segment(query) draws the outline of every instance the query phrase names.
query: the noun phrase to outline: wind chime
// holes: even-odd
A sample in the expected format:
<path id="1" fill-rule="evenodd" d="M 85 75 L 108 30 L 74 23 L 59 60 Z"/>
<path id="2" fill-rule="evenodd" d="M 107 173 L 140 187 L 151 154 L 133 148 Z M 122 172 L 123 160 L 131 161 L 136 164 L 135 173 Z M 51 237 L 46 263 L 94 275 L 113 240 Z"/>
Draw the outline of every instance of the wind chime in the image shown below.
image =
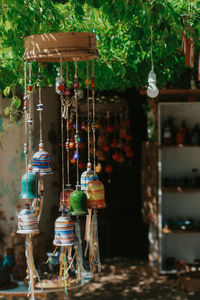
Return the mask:
<path id="1" fill-rule="evenodd" d="M 56 247 L 60 247 L 60 285 L 65 287 L 67 292 L 69 275 L 68 272 L 72 265 L 75 258 L 78 276 L 81 280 L 81 274 L 85 271 L 82 250 L 82 241 L 81 218 L 88 214 L 88 209 L 87 202 L 92 200 L 93 192 L 89 189 L 86 196 L 87 186 L 82 190 L 79 180 L 79 140 L 80 142 L 78 123 L 78 92 L 79 84 L 77 72 L 77 61 L 83 60 L 87 61 L 87 78 L 88 102 L 89 100 L 89 66 L 88 61 L 92 59 L 92 88 L 93 110 L 93 120 L 92 124 L 94 147 L 94 171 L 95 169 L 95 136 L 94 101 L 95 94 L 94 71 L 94 59 L 98 57 L 98 51 L 96 48 L 96 35 L 92 33 L 86 33 L 82 32 L 76 33 L 71 32 L 69 33 L 57 33 L 33 35 L 25 38 L 25 52 L 24 56 L 25 60 L 24 75 L 25 82 L 24 93 L 25 131 L 25 139 L 24 150 L 26 161 L 26 173 L 22 176 L 21 187 L 22 189 L 20 197 L 25 200 L 26 204 L 25 208 L 19 213 L 18 220 L 18 233 L 26 235 L 27 274 L 29 281 L 29 293 L 34 300 L 34 289 L 35 277 L 39 277 L 34 264 L 33 256 L 32 237 L 39 233 L 38 224 L 42 212 L 44 191 L 43 176 L 48 174 L 52 174 L 50 155 L 44 150 L 42 131 L 42 112 L 43 108 L 42 99 L 40 62 L 60 62 L 60 79 L 55 89 L 59 93 L 61 101 L 61 136 L 62 158 L 62 190 L 60 196 L 60 201 L 59 210 L 62 215 L 55 220 L 55 235 L 53 243 Z M 38 61 L 38 73 L 37 84 L 39 92 L 37 108 L 39 114 L 40 134 L 39 151 L 34 154 L 32 159 L 32 126 L 33 122 L 32 101 L 33 90 L 34 86 L 31 81 L 31 61 Z M 74 136 L 77 172 L 77 183 L 73 191 L 69 178 L 69 108 L 74 102 L 76 113 L 76 124 Z M 68 62 L 74 62 L 75 69 L 74 80 L 72 87 L 74 91 L 74 96 L 70 97 L 70 90 L 68 84 Z M 93 205 L 90 209 L 94 209 L 94 213 L 90 213 L 93 218 L 90 222 L 96 224 L 93 227 L 97 228 L 97 224 L 96 209 L 103 207 Z M 67 154 L 67 183 L 65 188 L 65 147 Z M 66 88 L 63 79 L 63 61 L 66 61 Z M 27 61 L 29 61 L 29 82 L 27 86 L 26 79 Z M 97 243 L 97 229 L 94 229 L 92 234 L 96 247 Z M 64 143 L 64 122 L 66 118 L 66 123 L 67 137 L 65 145 Z M 96 180 L 94 186 L 98 181 L 97 176 L 93 173 L 92 180 Z M 92 254 L 93 259 L 97 256 Z M 90 127 L 88 117 L 88 128 Z M 90 137 L 90 128 L 88 134 Z"/>
<path id="2" fill-rule="evenodd" d="M 33 85 L 31 82 L 31 61 L 29 64 L 29 80 L 28 87 L 26 82 L 27 76 L 27 64 L 25 61 L 24 66 L 24 111 L 25 115 L 24 118 L 25 122 L 24 126 L 25 130 L 25 138 L 24 149 L 26 169 L 26 173 L 22 176 L 21 183 L 21 190 L 20 199 L 25 199 L 25 208 L 21 210 L 18 216 L 18 228 L 17 233 L 25 235 L 25 251 L 27 263 L 27 279 L 29 282 L 28 296 L 31 294 L 31 299 L 35 299 L 34 294 L 34 282 L 35 278 L 40 279 L 35 267 L 33 255 L 33 246 L 32 239 L 34 235 L 39 234 L 38 224 L 38 220 L 36 212 L 33 208 L 34 207 L 33 202 L 40 198 L 38 191 L 38 179 L 36 175 L 32 172 L 33 169 L 31 161 L 32 159 L 31 155 L 32 153 L 32 128 L 33 122 L 32 101 Z"/>
<path id="3" fill-rule="evenodd" d="M 86 172 L 83 173 L 81 177 L 82 179 L 82 189 L 86 191 L 88 203 L 88 214 L 86 222 L 85 230 L 85 234 L 86 246 L 84 255 L 87 257 L 87 253 L 89 248 L 89 258 L 90 270 L 92 274 L 95 273 L 97 267 L 98 272 L 100 272 L 101 268 L 99 248 L 98 227 L 97 209 L 102 209 L 106 207 L 105 200 L 105 195 L 104 186 L 102 182 L 98 178 L 95 172 L 88 168 Z M 95 111 L 95 87 L 94 64 L 94 60 L 92 60 L 92 123 L 93 149 L 93 170 L 96 170 L 96 137 L 95 132 L 96 128 Z M 88 131 L 89 129 L 90 120 L 89 105 L 89 93 L 88 82 L 89 84 L 88 75 L 87 71 L 87 77 L 86 81 L 87 85 L 87 90 L 88 112 Z M 88 167 L 91 165 L 90 162 L 90 135 L 88 132 Z"/>

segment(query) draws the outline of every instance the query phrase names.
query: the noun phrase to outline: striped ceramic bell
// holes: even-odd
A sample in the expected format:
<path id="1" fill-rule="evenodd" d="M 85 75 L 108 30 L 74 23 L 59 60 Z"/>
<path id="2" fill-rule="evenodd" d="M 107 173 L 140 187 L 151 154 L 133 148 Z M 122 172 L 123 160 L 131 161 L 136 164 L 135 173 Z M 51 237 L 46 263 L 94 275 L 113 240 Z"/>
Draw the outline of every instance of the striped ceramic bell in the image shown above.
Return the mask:
<path id="1" fill-rule="evenodd" d="M 92 168 L 92 164 L 90 163 L 88 163 L 87 166 L 87 170 L 83 172 L 80 179 L 81 183 L 81 190 L 86 191 L 86 187 L 89 181 L 92 180 L 97 177 L 97 176 L 91 168 Z"/>
<path id="2" fill-rule="evenodd" d="M 68 246 L 76 244 L 75 236 L 74 231 L 74 223 L 71 218 L 63 215 L 63 216 L 58 217 L 55 222 L 55 235 L 53 243 L 56 246 Z"/>
<path id="3" fill-rule="evenodd" d="M 43 143 L 40 143 L 39 146 L 39 151 L 34 154 L 33 157 L 32 162 L 33 160 L 33 173 L 40 175 L 45 175 L 52 174 L 51 161 L 50 157 L 48 152 L 44 151 L 44 147 Z"/>
<path id="4" fill-rule="evenodd" d="M 76 185 L 76 190 L 72 191 L 69 198 L 69 215 L 78 216 L 85 215 L 88 213 L 87 210 L 87 196 L 85 192 L 81 190 L 81 186 L 80 185 Z"/>
<path id="5" fill-rule="evenodd" d="M 27 173 L 26 173 L 22 176 L 21 183 L 21 193 L 19 197 L 21 199 L 30 199 L 30 200 L 39 198 L 40 197 L 38 193 L 38 179 L 36 175 L 32 173 L 32 166 L 30 165 L 29 164 Z"/>
<path id="6" fill-rule="evenodd" d="M 91 180 L 87 185 L 86 191 L 88 202 L 88 208 L 98 209 L 102 209 L 106 207 L 105 198 L 105 191 L 103 183 L 99 180 L 97 179 L 93 179 L 95 180 Z"/>
<path id="7" fill-rule="evenodd" d="M 69 197 L 72 191 L 74 191 L 74 189 L 72 189 L 71 184 L 66 184 L 66 188 L 64 190 L 64 194 L 63 191 L 61 192 L 60 197 L 60 204 L 59 211 L 63 211 L 63 208 L 65 208 L 65 211 L 68 212 L 69 208 Z"/>
<path id="8" fill-rule="evenodd" d="M 21 210 L 18 216 L 18 228 L 17 233 L 20 234 L 38 234 L 39 232 L 38 226 L 37 217 L 34 210 L 29 207 L 31 206 L 27 205 L 26 204 L 26 208 Z"/>

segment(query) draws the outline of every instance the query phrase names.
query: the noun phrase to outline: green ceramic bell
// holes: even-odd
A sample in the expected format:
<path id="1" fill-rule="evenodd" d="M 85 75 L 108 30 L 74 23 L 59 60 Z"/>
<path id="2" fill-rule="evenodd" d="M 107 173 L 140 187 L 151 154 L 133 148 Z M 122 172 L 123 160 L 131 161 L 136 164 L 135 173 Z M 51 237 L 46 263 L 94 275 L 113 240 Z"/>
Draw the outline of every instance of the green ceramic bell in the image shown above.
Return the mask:
<path id="1" fill-rule="evenodd" d="M 85 192 L 81 191 L 81 187 L 80 185 L 76 185 L 76 190 L 72 191 L 69 198 L 69 212 L 68 210 L 69 215 L 76 216 L 80 216 L 85 215 L 88 213 L 87 210 L 87 194 L 86 196 Z"/>
<path id="2" fill-rule="evenodd" d="M 20 199 L 36 199 L 40 197 L 38 193 L 38 179 L 36 175 L 32 173 L 32 167 L 30 164 L 28 167 L 28 172 L 23 175 L 21 181 L 21 190 Z"/>

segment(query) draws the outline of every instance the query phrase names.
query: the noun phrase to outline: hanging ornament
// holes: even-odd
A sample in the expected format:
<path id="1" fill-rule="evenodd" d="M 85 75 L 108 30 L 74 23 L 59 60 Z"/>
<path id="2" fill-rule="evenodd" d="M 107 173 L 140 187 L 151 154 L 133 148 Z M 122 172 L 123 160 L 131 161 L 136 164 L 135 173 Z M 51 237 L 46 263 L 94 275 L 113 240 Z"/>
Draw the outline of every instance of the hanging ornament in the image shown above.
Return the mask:
<path id="1" fill-rule="evenodd" d="M 71 184 L 66 184 L 66 188 L 64 190 L 64 194 L 63 191 L 61 192 L 60 197 L 60 204 L 59 211 L 63 211 L 63 207 L 64 207 L 66 212 L 68 212 L 69 208 L 69 197 L 72 191 L 73 193 L 74 189 L 73 190 Z"/>
<path id="2" fill-rule="evenodd" d="M 66 247 L 67 246 L 71 246 L 76 244 L 76 241 L 74 231 L 74 223 L 71 219 L 70 217 L 65 216 L 65 214 L 63 214 L 63 215 L 57 218 L 55 222 L 55 235 L 53 243 L 56 246 L 62 246 Z"/>
<path id="3" fill-rule="evenodd" d="M 105 191 L 103 183 L 98 179 L 94 179 L 87 184 L 86 192 L 88 200 L 88 208 L 98 209 L 102 209 L 106 207 L 105 200 Z"/>
<path id="4" fill-rule="evenodd" d="M 55 70 L 57 70 L 57 75 L 56 79 L 55 90 L 58 95 L 63 95 L 64 93 L 65 88 L 63 78 L 61 76 L 61 68 L 59 67 Z"/>
<path id="5" fill-rule="evenodd" d="M 76 240 L 74 230 L 74 223 L 71 219 L 70 217 L 65 215 L 65 211 L 63 210 L 62 216 L 58 217 L 55 222 L 55 235 L 53 243 L 56 247 L 54 251 L 55 252 L 56 251 L 57 247 L 61 247 L 60 256 L 60 269 L 59 273 L 60 281 L 60 287 L 64 287 L 65 289 L 66 294 L 67 294 L 67 290 L 70 283 L 69 282 L 69 269 L 71 269 L 75 256 L 72 258 L 71 253 L 72 255 L 72 246 L 76 244 Z M 67 263 L 67 252 L 68 254 L 68 262 L 70 259 L 70 263 L 68 267 Z"/>
<path id="6" fill-rule="evenodd" d="M 43 143 L 40 143 L 39 146 L 39 151 L 34 154 L 33 157 L 32 164 L 33 162 L 33 168 L 32 172 L 38 175 L 46 175 L 53 174 L 51 166 L 51 159 L 48 152 L 44 151 L 44 147 Z"/>
<path id="7" fill-rule="evenodd" d="M 22 234 L 38 234 L 39 232 L 37 218 L 35 211 L 32 208 L 31 209 L 29 204 L 26 204 L 26 208 L 21 210 L 18 216 L 18 228 L 17 233 Z"/>
<path id="8" fill-rule="evenodd" d="M 92 169 L 92 165 L 91 163 L 87 163 L 87 170 L 82 173 L 81 176 L 80 180 L 81 182 L 81 190 L 86 191 L 86 187 L 89 181 L 93 180 L 97 175 L 96 175 Z"/>
<path id="9" fill-rule="evenodd" d="M 148 83 L 147 94 L 150 98 L 154 98 L 158 96 L 159 92 L 156 84 L 156 74 L 154 72 L 153 54 L 153 49 L 151 44 L 151 65 L 152 65 L 150 73 L 148 75 Z M 151 42 L 152 44 L 153 35 L 152 33 Z"/>
<path id="10" fill-rule="evenodd" d="M 40 197 L 38 193 L 38 180 L 37 176 L 33 173 L 32 172 L 32 167 L 30 164 L 28 167 L 28 171 L 22 176 L 21 183 L 21 193 L 19 197 L 20 199 L 31 200 L 35 199 Z"/>
<path id="11" fill-rule="evenodd" d="M 81 186 L 80 185 L 76 185 L 76 189 L 72 192 L 70 193 L 69 200 L 69 215 L 76 216 L 80 216 L 85 215 L 88 213 L 87 210 L 87 197 L 85 193 L 81 190 Z"/>

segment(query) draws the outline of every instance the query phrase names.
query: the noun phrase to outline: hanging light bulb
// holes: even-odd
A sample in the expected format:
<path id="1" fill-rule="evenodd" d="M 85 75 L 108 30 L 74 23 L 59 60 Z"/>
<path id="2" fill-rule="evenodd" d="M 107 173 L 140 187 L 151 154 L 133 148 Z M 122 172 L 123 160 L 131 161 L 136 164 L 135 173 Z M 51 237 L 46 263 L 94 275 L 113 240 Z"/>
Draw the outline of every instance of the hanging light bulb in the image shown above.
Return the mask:
<path id="1" fill-rule="evenodd" d="M 159 92 L 156 84 L 156 74 L 154 72 L 154 68 L 152 64 L 152 68 L 149 74 L 148 75 L 148 83 L 147 94 L 150 98 L 154 98 L 158 96 Z"/>

